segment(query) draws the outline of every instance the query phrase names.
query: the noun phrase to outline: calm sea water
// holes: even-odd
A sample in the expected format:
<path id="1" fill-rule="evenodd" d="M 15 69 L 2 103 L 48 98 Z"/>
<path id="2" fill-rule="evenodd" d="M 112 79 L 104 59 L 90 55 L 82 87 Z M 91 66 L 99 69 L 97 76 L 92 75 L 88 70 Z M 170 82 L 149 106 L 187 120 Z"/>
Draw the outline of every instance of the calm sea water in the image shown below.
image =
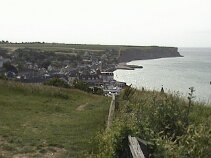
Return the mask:
<path id="1" fill-rule="evenodd" d="M 167 58 L 148 60 L 140 60 L 129 62 L 128 64 L 138 65 L 142 65 L 144 69 L 126 70 L 115 70 L 114 75 L 116 80 L 125 82 L 128 84 L 132 84 L 132 86 L 138 89 L 144 88 L 154 90 L 160 90 L 163 85 L 165 91 L 178 92 L 183 96 L 187 97 L 189 91 L 189 87 L 194 87 L 196 91 L 195 92 L 196 100 L 201 101 L 207 103 L 211 103 L 211 83 L 210 85 L 211 79 L 211 48 L 180 48 L 179 53 L 185 57 L 171 58 Z"/>

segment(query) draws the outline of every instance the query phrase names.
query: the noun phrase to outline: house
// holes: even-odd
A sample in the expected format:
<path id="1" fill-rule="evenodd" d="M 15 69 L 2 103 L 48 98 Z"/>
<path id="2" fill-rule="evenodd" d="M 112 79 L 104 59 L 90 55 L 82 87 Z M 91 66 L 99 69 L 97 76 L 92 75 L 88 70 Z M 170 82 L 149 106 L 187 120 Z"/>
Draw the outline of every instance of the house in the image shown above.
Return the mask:
<path id="1" fill-rule="evenodd" d="M 117 82 L 116 80 L 115 85 L 116 86 L 122 88 L 126 87 L 126 83 L 124 82 Z"/>
<path id="2" fill-rule="evenodd" d="M 71 86 L 73 86 L 74 82 L 78 79 L 78 76 L 77 71 L 73 71 L 69 73 L 68 78 L 68 84 Z"/>
<path id="3" fill-rule="evenodd" d="M 122 88 L 111 85 L 108 85 L 110 86 L 105 86 L 103 90 L 104 94 L 108 95 L 113 94 L 117 95 L 118 94 L 120 93 L 121 89 Z"/>
<path id="4" fill-rule="evenodd" d="M 99 76 L 100 76 L 100 77 L 104 83 L 110 82 L 114 80 L 114 76 L 113 72 L 101 72 Z"/>
<path id="5" fill-rule="evenodd" d="M 90 85 L 91 86 L 100 86 L 104 83 L 102 83 L 102 79 L 96 74 L 82 74 L 80 75 L 79 76 L 79 80 L 84 82 Z"/>
<path id="6" fill-rule="evenodd" d="M 27 70 L 20 72 L 19 73 L 17 77 L 17 79 L 21 81 L 21 82 L 28 83 L 40 83 L 44 82 L 49 78 L 45 77 L 44 71 L 43 73 L 38 71 L 34 71 L 33 69 L 33 71 L 28 69 L 29 70 Z"/>
<path id="7" fill-rule="evenodd" d="M 77 80 L 77 77 L 71 76 L 69 76 L 68 79 L 68 84 L 71 86 L 73 86 L 75 81 Z"/>
<path id="8" fill-rule="evenodd" d="M 9 71 L 5 73 L 5 76 L 8 78 L 14 78 L 16 76 L 15 72 L 11 71 Z"/>

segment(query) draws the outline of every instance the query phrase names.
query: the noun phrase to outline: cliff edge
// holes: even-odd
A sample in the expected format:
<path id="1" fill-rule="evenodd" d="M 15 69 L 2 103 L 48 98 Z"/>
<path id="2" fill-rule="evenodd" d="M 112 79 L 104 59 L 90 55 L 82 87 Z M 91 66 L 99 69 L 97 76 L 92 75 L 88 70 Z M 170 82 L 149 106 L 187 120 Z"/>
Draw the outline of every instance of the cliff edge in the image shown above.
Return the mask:
<path id="1" fill-rule="evenodd" d="M 123 50 L 120 50 L 119 55 L 118 61 L 119 63 L 124 62 L 129 62 L 134 60 L 138 60 L 155 59 L 159 58 L 176 57 L 182 57 L 178 51 L 178 48 L 174 47 L 163 47 L 153 46 L 147 47 L 148 46 L 144 47 L 135 47 L 127 48 Z"/>

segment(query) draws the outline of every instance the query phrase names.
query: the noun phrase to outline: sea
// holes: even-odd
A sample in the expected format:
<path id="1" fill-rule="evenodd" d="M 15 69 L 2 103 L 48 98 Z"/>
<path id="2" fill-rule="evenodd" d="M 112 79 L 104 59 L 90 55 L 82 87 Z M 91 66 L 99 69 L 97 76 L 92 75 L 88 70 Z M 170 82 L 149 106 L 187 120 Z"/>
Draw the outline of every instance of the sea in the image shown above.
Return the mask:
<path id="1" fill-rule="evenodd" d="M 126 82 L 128 85 L 132 85 L 133 87 L 141 90 L 143 86 L 147 90 L 155 90 L 160 91 L 162 86 L 163 86 L 165 92 L 175 93 L 179 93 L 183 97 L 187 98 L 190 91 L 189 87 L 194 87 L 195 91 L 194 93 L 195 101 L 202 102 L 206 104 L 211 104 L 211 48 L 179 48 L 179 52 L 183 57 L 165 58 L 145 60 L 138 60 L 127 63 L 129 65 L 138 65 L 143 66 L 143 69 L 127 70 L 116 70 L 114 73 L 114 78 L 118 81 Z"/>

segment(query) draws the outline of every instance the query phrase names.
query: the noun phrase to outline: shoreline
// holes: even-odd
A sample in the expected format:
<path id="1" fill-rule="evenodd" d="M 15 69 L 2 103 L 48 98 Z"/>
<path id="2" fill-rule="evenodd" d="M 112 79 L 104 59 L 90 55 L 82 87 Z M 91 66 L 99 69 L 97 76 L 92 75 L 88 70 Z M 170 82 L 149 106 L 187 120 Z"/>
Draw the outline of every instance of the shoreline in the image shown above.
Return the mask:
<path id="1" fill-rule="evenodd" d="M 142 69 L 143 67 L 144 66 L 132 65 L 127 65 L 127 63 L 123 62 L 119 63 L 116 67 L 115 66 L 116 70 L 118 69 L 127 70 L 133 70 L 139 68 L 137 69 Z"/>
<path id="2" fill-rule="evenodd" d="M 143 67 L 144 66 L 132 65 L 128 65 L 126 64 L 132 61 L 141 60 L 152 60 L 157 59 L 168 58 L 172 58 L 185 57 L 182 55 L 179 56 L 165 57 L 150 58 L 143 59 L 139 59 L 129 60 L 126 62 L 122 62 L 118 63 L 115 67 L 115 70 L 121 69 L 124 70 L 134 70 L 138 68 L 138 69 L 142 69 Z"/>
<path id="3" fill-rule="evenodd" d="M 210 57 L 209 50 L 197 50 L 197 51 L 190 49 L 180 49 L 181 53 L 183 57 L 175 57 L 171 62 L 175 64 L 171 64 L 170 58 L 161 58 L 154 60 L 149 59 L 145 60 L 138 60 L 135 62 L 128 63 L 128 64 L 141 65 L 145 66 L 143 70 L 136 70 L 132 72 L 128 71 L 115 71 L 115 79 L 118 81 L 122 81 L 128 84 L 133 84 L 133 86 L 141 90 L 141 87 L 148 88 L 152 90 L 156 89 L 160 91 L 162 85 L 164 85 L 165 91 L 171 90 L 171 92 L 179 92 L 183 96 L 188 97 L 189 87 L 193 86 L 196 90 L 194 95 L 196 96 L 195 101 L 203 103 L 207 105 L 211 105 L 211 101 L 210 88 L 211 87 L 210 80 L 210 76 L 209 69 L 207 66 L 207 62 L 209 65 Z M 186 72 L 183 70 L 190 65 L 190 71 Z M 161 65 L 162 71 L 159 70 L 159 66 L 152 66 L 155 65 Z M 187 78 L 193 75 L 198 77 L 196 78 Z M 200 61 L 198 59 L 199 57 L 203 57 Z M 198 61 L 194 64 L 192 61 Z M 176 77 L 180 75 L 182 77 Z M 188 64 L 191 63 L 191 65 Z"/>

